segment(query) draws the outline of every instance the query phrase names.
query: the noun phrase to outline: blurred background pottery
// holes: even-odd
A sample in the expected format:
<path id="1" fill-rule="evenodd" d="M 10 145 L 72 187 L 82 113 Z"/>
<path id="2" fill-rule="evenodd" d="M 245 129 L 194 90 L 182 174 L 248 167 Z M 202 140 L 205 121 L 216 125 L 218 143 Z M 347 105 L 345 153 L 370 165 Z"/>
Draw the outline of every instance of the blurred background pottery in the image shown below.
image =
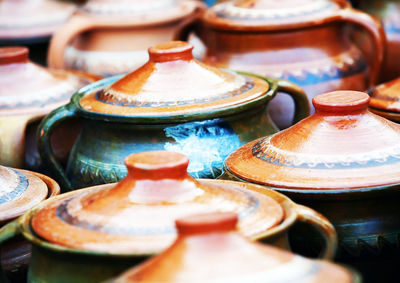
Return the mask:
<path id="1" fill-rule="evenodd" d="M 179 0 L 148 0 L 144 1 L 134 0 L 88 0 L 70 20 L 67 24 L 55 34 L 51 41 L 48 58 L 49 66 L 53 68 L 78 70 L 106 76 L 125 73 L 141 66 L 149 59 L 146 51 L 148 47 L 172 39 L 174 31 L 183 20 L 195 13 L 204 6 L 201 1 Z"/>
<path id="2" fill-rule="evenodd" d="M 268 103 L 280 91 L 288 93 L 296 101 L 295 122 L 309 115 L 309 107 L 307 97 L 299 87 L 286 81 L 258 78 L 253 75 L 243 75 L 209 66 L 194 59 L 192 53 L 193 46 L 185 42 L 168 42 L 149 49 L 150 59 L 145 65 L 124 77 L 118 76 L 106 79 L 85 87 L 75 94 L 69 104 L 54 111 L 44 120 L 39 129 L 38 145 L 41 156 L 53 171 L 53 175 L 62 185 L 63 189 L 69 190 L 92 185 L 115 182 L 123 178 L 127 173 L 122 161 L 128 154 L 150 150 L 169 150 L 183 153 L 190 158 L 189 172 L 193 177 L 216 178 L 221 174 L 224 159 L 241 145 L 258 137 L 276 132 L 277 128 L 271 121 L 265 110 Z M 48 140 L 59 123 L 74 117 L 83 117 L 83 128 L 71 152 L 65 174 L 54 155 Z"/>
<path id="3" fill-rule="evenodd" d="M 15 167 L 25 167 L 37 170 L 41 168 L 41 161 L 36 146 L 36 137 L 35 132 L 40 119 L 54 109 L 68 102 L 72 94 L 81 87 L 94 81 L 94 77 L 84 74 L 75 74 L 63 71 L 53 71 L 32 63 L 28 58 L 28 49 L 24 47 L 1 47 L 0 52 L 0 164 Z M 52 141 L 56 154 L 61 160 L 65 160 L 74 139 L 80 130 L 76 122 L 72 122 L 58 129 L 58 133 L 54 135 Z"/>
<path id="4" fill-rule="evenodd" d="M 336 0 L 287 0 L 283 1 L 261 0 L 223 2 L 212 7 L 204 13 L 181 25 L 175 36 L 176 39 L 185 40 L 192 31 L 203 41 L 207 49 L 204 61 L 214 66 L 244 71 L 249 71 L 275 78 L 286 79 L 303 87 L 310 99 L 318 94 L 336 90 L 364 90 L 377 82 L 384 54 L 385 34 L 379 22 L 370 16 L 354 9 L 346 1 Z M 281 129 L 290 125 L 293 102 L 289 99 L 278 95 L 277 99 L 270 104 L 270 116 Z M 350 26 L 361 27 L 373 41 L 373 52 L 367 56 L 352 42 Z"/>
<path id="5" fill-rule="evenodd" d="M 31 51 L 31 59 L 36 62 L 45 66 L 46 60 L 48 44 L 51 36 L 60 26 L 64 24 L 77 8 L 73 4 L 61 1 L 49 0 L 2 0 L 0 3 L 0 46 L 8 46 L 23 45 L 29 47 Z"/>
<path id="6" fill-rule="evenodd" d="M 10 222 L 44 200 L 59 194 L 60 189 L 57 183 L 48 177 L 38 173 L 0 166 L 0 180 L 1 184 L 0 199 L 0 227 Z M 31 245 L 21 237 L 17 237 L 4 242 L 0 245 L 0 263 L 5 275 L 13 280 L 13 282 L 24 282 L 31 251 Z M 4 278 L 0 275 L 0 280 Z"/>
<path id="7" fill-rule="evenodd" d="M 370 106 L 370 111 L 395 122 L 400 123 L 400 78 L 399 78 L 392 81 L 382 84 L 370 89 L 368 92 L 371 98 L 369 106 Z"/>
<path id="8" fill-rule="evenodd" d="M 385 271 L 398 261 L 400 253 L 398 242 L 400 231 L 400 212 L 398 205 L 400 198 L 400 144 L 400 126 L 368 111 L 369 96 L 363 92 L 340 91 L 317 96 L 312 100 L 317 112 L 286 130 L 269 137 L 262 138 L 245 145 L 229 156 L 225 162 L 226 170 L 225 178 L 261 184 L 285 194 L 302 204 L 307 205 L 324 214 L 334 225 L 338 233 L 339 241 L 338 260 L 358 266 L 372 282 L 382 276 L 390 277 L 398 271 L 391 269 L 391 276 Z M 375 272 L 376 279 L 369 276 L 369 272 Z"/>
<path id="9" fill-rule="evenodd" d="M 146 258 L 160 252 L 169 246 L 177 238 L 173 222 L 178 218 L 193 214 L 203 213 L 236 211 L 239 216 L 238 231 L 243 235 L 254 240 L 259 240 L 288 249 L 287 231 L 297 221 L 308 223 L 316 226 L 324 236 L 326 247 L 322 255 L 325 258 L 332 258 L 335 252 L 337 240 L 334 228 L 323 216 L 308 208 L 294 203 L 282 195 L 255 185 L 216 180 L 195 180 L 187 174 L 188 159 L 183 154 L 164 151 L 153 151 L 129 155 L 125 161 L 128 171 L 128 176 L 118 183 L 93 187 L 64 194 L 43 203 L 28 212 L 17 220 L 3 227 L 0 231 L 0 241 L 3 242 L 20 233 L 33 244 L 32 259 L 29 266 L 28 282 L 46 281 L 51 282 L 98 282 L 115 276 Z"/>
<path id="10" fill-rule="evenodd" d="M 236 213 L 215 213 L 189 216 L 176 221 L 176 228 L 178 232 L 178 237 L 172 245 L 159 255 L 126 272 L 111 282 L 117 283 L 142 282 L 176 283 L 181 282 L 308 282 L 361 282 L 359 275 L 344 268 L 327 262 L 310 260 L 270 246 L 252 242 L 245 238 L 235 231 L 238 218 Z"/>

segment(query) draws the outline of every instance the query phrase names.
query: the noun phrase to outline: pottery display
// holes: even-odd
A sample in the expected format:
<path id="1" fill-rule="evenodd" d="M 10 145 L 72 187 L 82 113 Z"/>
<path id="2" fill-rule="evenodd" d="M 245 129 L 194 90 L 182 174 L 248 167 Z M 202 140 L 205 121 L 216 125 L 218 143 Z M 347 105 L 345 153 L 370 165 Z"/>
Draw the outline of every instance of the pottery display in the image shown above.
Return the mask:
<path id="1" fill-rule="evenodd" d="M 395 122 L 400 123 L 400 78 L 399 78 L 392 81 L 382 84 L 370 89 L 368 92 L 371 97 L 369 107 L 370 105 L 370 111 Z"/>
<path id="2" fill-rule="evenodd" d="M 141 66 L 148 60 L 147 47 L 166 41 L 172 40 L 173 34 L 178 25 L 186 18 L 191 17 L 198 9 L 202 9 L 204 4 L 200 1 L 182 0 L 148 0 L 144 1 L 134 0 L 89 0 L 53 37 L 50 44 L 48 58 L 49 66 L 53 68 L 79 70 L 105 76 L 125 73 Z"/>
<path id="3" fill-rule="evenodd" d="M 193 214 L 236 211 L 239 216 L 238 231 L 243 235 L 254 240 L 260 239 L 271 244 L 288 249 L 287 231 L 297 221 L 312 224 L 318 228 L 325 238 L 326 247 L 322 255 L 325 258 L 332 258 L 335 251 L 337 238 L 334 228 L 323 216 L 308 208 L 294 203 L 284 196 L 274 191 L 266 190 L 260 186 L 236 182 L 215 180 L 194 180 L 187 172 L 189 160 L 183 154 L 164 151 L 152 151 L 129 155 L 125 161 L 128 171 L 128 176 L 116 184 L 109 184 L 73 191 L 44 202 L 15 221 L 3 227 L 0 231 L 0 243 L 20 233 L 33 244 L 33 251 L 28 274 L 28 282 L 48 281 L 67 282 L 98 282 L 117 275 L 128 268 L 149 256 L 160 252 L 172 244 L 176 237 L 174 221 L 178 218 Z"/>
<path id="4" fill-rule="evenodd" d="M 13 167 L 25 167 L 37 169 L 42 165 L 36 147 L 36 136 L 28 133 L 34 132 L 40 119 L 54 109 L 68 102 L 72 94 L 81 87 L 94 81 L 93 77 L 88 75 L 67 73 L 63 71 L 52 71 L 33 63 L 28 59 L 29 51 L 24 47 L 0 47 L 0 164 Z M 65 149 L 71 147 L 72 138 L 77 135 L 73 123 L 60 128 L 52 141 L 57 156 L 63 160 L 68 153 Z"/>
<path id="5" fill-rule="evenodd" d="M 356 261 L 383 257 L 395 253 L 400 254 L 397 243 L 400 232 L 400 212 L 398 205 L 400 198 L 399 186 L 400 182 L 400 126 L 368 111 L 369 96 L 363 92 L 338 91 L 317 96 L 312 100 L 317 112 L 286 130 L 271 136 L 262 138 L 249 143 L 231 154 L 225 161 L 226 171 L 224 178 L 239 180 L 260 184 L 286 194 L 298 202 L 309 206 L 324 214 L 334 225 L 338 233 L 339 241 L 338 259 L 343 260 L 349 259 L 352 264 Z"/>
<path id="6" fill-rule="evenodd" d="M 183 282 L 296 282 L 361 282 L 360 276 L 356 273 L 334 264 L 322 261 L 310 260 L 270 246 L 252 242 L 245 238 L 234 230 L 239 219 L 235 213 L 224 212 L 189 216 L 185 218 L 176 220 L 176 228 L 178 232 L 178 237 L 172 245 L 159 255 L 126 272 L 114 280 L 110 281 L 115 283 L 142 282 L 174 283 Z"/>
<path id="7" fill-rule="evenodd" d="M 65 190 L 69 190 L 92 185 L 116 182 L 127 174 L 122 160 L 131 153 L 153 150 L 169 150 L 183 153 L 190 158 L 189 172 L 193 177 L 216 178 L 221 174 L 224 159 L 239 146 L 255 138 L 277 132 L 276 128 L 265 111 L 268 102 L 280 91 L 288 93 L 296 102 L 295 122 L 309 115 L 309 107 L 307 97 L 299 87 L 286 81 L 276 80 L 249 74 L 241 75 L 232 71 L 218 69 L 204 64 L 193 58 L 192 52 L 193 46 L 185 42 L 166 42 L 149 49 L 150 59 L 145 65 L 124 77 L 117 76 L 100 81 L 83 88 L 74 95 L 69 104 L 56 110 L 45 118 L 39 128 L 38 145 L 41 156 L 53 171 L 53 175 Z M 83 128 L 71 152 L 65 173 L 58 163 L 52 152 L 49 139 L 59 123 L 74 117 L 83 117 Z"/>
<path id="8" fill-rule="evenodd" d="M 283 1 L 261 0 L 241 0 L 221 3 L 209 8 L 205 13 L 182 25 L 175 35 L 176 39 L 185 40 L 192 31 L 203 41 L 208 50 L 203 60 L 207 63 L 215 66 L 244 71 L 249 71 L 275 78 L 286 79 L 302 87 L 310 99 L 318 94 L 338 90 L 355 90 L 362 91 L 376 83 L 380 70 L 384 52 L 385 34 L 379 22 L 370 16 L 354 9 L 344 0 L 287 0 Z M 270 104 L 270 114 L 273 121 L 281 128 L 289 127 L 293 105 L 290 99 L 278 95 L 277 99 Z M 351 33 L 348 25 L 360 26 L 373 41 L 373 51 L 367 58 L 350 39 Z"/>
<path id="9" fill-rule="evenodd" d="M 400 68 L 397 63 L 400 59 L 400 2 L 395 0 L 357 0 L 358 8 L 382 20 L 387 39 L 386 55 L 381 74 L 381 81 L 386 82 L 394 79 L 400 76 Z"/>
<path id="10" fill-rule="evenodd" d="M 1 185 L 0 196 L 0 227 L 13 220 L 44 200 L 51 197 L 59 194 L 60 189 L 57 183 L 48 177 L 38 173 L 0 166 L 0 181 Z M 0 263 L 6 275 L 16 280 L 21 278 L 26 270 L 30 255 L 31 246 L 23 239 L 18 238 L 2 243 L 0 247 L 1 260 Z M 2 277 L 0 276 L 1 283 Z"/>

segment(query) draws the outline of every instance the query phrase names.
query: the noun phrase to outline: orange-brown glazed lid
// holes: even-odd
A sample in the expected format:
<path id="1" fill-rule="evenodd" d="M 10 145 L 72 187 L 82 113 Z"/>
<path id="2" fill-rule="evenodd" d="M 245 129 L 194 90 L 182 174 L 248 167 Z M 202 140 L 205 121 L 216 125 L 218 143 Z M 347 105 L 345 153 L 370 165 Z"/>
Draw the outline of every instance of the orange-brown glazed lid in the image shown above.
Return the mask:
<path id="1" fill-rule="evenodd" d="M 74 4 L 61 1 L 49 0 L 2 0 L 0 3 L 0 41 L 3 40 L 28 39 L 40 37 L 48 37 L 68 19 L 76 9 Z"/>
<path id="2" fill-rule="evenodd" d="M 369 96 L 365 93 L 349 91 L 338 91 L 317 96 L 313 100 L 316 113 L 285 130 L 271 136 L 262 138 L 244 145 L 228 157 L 225 162 L 226 169 L 237 177 L 252 182 L 280 188 L 307 190 L 342 190 L 400 184 L 400 126 L 368 111 Z"/>
<path id="3" fill-rule="evenodd" d="M 371 97 L 370 104 L 371 107 L 382 110 L 394 112 L 400 112 L 400 78 L 394 80 L 380 85 L 372 89 L 369 93 Z"/>
<path id="4" fill-rule="evenodd" d="M 49 192 L 46 183 L 38 177 L 29 172 L 6 167 L 0 165 L 0 224 L 12 219 L 18 216 L 47 198 Z"/>
<path id="5" fill-rule="evenodd" d="M 238 219 L 235 213 L 217 213 L 213 214 L 194 215 L 175 221 L 178 232 L 178 238 L 170 247 L 159 255 L 128 271 L 112 282 L 118 283 L 149 282 L 167 283 L 171 282 L 250 282 L 254 283 L 279 282 L 355 282 L 357 277 L 342 267 L 331 263 L 307 259 L 277 248 L 249 241 L 234 231 Z"/>
<path id="6" fill-rule="evenodd" d="M 345 1 L 337 0 L 282 0 L 278 1 L 270 0 L 240 0 L 236 1 L 228 1 L 214 6 L 207 11 L 204 16 L 205 22 L 215 27 L 223 29 L 228 29 L 242 30 L 248 28 L 254 29 L 270 30 L 286 28 L 295 28 L 301 26 L 312 26 L 317 22 L 335 14 L 339 9 L 350 6 Z"/>
<path id="7" fill-rule="evenodd" d="M 68 102 L 72 94 L 78 89 L 84 85 L 93 81 L 91 79 L 78 76 L 62 71 L 52 71 L 30 62 L 28 58 L 29 52 L 27 48 L 23 47 L 0 47 L 0 116 L 19 115 L 28 115 L 32 114 L 40 116 L 48 113 L 52 110 Z"/>
<path id="8" fill-rule="evenodd" d="M 266 195 L 233 187 L 229 188 L 216 185 L 204 184 L 194 179 L 187 174 L 188 159 L 183 155 L 178 153 L 162 151 L 155 151 L 133 154 L 126 158 L 125 163 L 128 169 L 127 177 L 115 185 L 105 185 L 70 193 L 50 203 L 41 209 L 32 218 L 32 228 L 41 237 L 50 242 L 72 248 L 84 250 L 130 254 L 150 254 L 159 252 L 169 246 L 174 240 L 176 236 L 174 221 L 178 218 L 191 214 L 215 212 L 234 211 L 238 212 L 240 217 L 239 229 L 241 233 L 247 236 L 252 236 L 266 231 L 279 224 L 283 219 L 284 215 L 283 210 L 279 203 Z"/>
<path id="9" fill-rule="evenodd" d="M 193 58 L 192 51 L 193 47 L 190 43 L 178 41 L 159 44 L 149 49 L 150 59 L 145 65 L 114 83 L 109 87 L 86 94 L 80 101 L 80 107 L 87 111 L 121 116 L 140 117 L 157 117 L 203 113 L 212 111 L 231 108 L 265 98 L 269 88 L 269 84 L 259 78 L 243 76 L 206 65 Z"/>

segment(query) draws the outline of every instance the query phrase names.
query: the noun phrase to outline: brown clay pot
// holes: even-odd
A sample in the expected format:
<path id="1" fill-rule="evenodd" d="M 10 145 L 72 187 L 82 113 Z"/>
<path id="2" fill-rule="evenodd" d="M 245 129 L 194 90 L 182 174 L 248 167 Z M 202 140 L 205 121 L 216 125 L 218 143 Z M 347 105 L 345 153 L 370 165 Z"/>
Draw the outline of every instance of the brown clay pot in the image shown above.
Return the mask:
<path id="1" fill-rule="evenodd" d="M 400 78 L 394 80 L 377 86 L 369 90 L 369 94 L 371 98 L 369 106 L 370 106 L 370 111 L 395 122 L 400 123 Z"/>
<path id="2" fill-rule="evenodd" d="M 83 71 L 106 76 L 125 73 L 141 66 L 148 60 L 147 48 L 160 42 L 171 40 L 174 32 L 177 27 L 184 19 L 203 7 L 200 1 L 175 0 L 148 0 L 144 1 L 134 0 L 90 0 L 72 17 L 68 23 L 55 34 L 50 43 L 48 58 L 48 66 L 59 69 L 70 69 Z"/>
<path id="3" fill-rule="evenodd" d="M 363 91 L 377 82 L 384 53 L 385 35 L 381 24 L 369 15 L 351 8 L 350 4 L 341 0 L 287 0 L 283 1 L 263 0 L 243 0 L 225 2 L 210 8 L 204 13 L 185 22 L 176 33 L 175 39 L 185 40 L 192 31 L 203 41 L 207 49 L 204 61 L 215 66 L 236 70 L 249 71 L 275 78 L 286 79 L 302 87 L 308 95 L 310 99 L 318 94 L 338 90 L 356 90 Z M 292 101 L 279 95 L 271 105 L 270 113 L 273 120 L 281 129 L 290 126 Z M 373 52 L 369 61 L 351 40 L 349 25 L 360 27 L 369 35 L 373 43 Z"/>
<path id="4" fill-rule="evenodd" d="M 138 266 L 129 270 L 111 282 L 119 283 L 160 282 L 158 283 L 199 282 L 328 282 L 361 282 L 359 275 L 340 266 L 328 262 L 311 260 L 293 254 L 270 246 L 252 242 L 245 238 L 235 231 L 238 218 L 236 214 L 226 212 L 209 214 L 195 215 L 176 220 L 176 228 L 178 232 L 178 237 L 172 245 L 159 255 L 152 258 Z"/>
<path id="5" fill-rule="evenodd" d="M 34 133 L 40 119 L 54 109 L 66 103 L 77 89 L 95 80 L 95 77 L 84 74 L 76 74 L 59 71 L 48 70 L 33 63 L 28 59 L 28 49 L 24 47 L 2 47 L 0 51 L 0 141 L 0 164 L 15 167 L 26 167 L 37 170 L 42 164 L 36 148 L 36 139 Z M 55 147 L 58 155 L 64 162 L 73 142 L 79 131 L 79 126 L 76 122 L 72 122 L 67 125 L 61 127 L 53 138 L 52 143 Z"/>

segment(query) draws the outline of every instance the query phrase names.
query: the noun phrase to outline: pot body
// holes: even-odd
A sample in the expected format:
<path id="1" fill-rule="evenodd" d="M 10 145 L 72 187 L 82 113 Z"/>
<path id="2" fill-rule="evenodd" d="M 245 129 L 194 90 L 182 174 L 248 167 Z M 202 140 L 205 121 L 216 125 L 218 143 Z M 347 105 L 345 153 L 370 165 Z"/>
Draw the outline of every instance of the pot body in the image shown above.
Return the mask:
<path id="1" fill-rule="evenodd" d="M 100 184 L 115 182 L 126 176 L 126 169 L 123 162 L 126 156 L 133 153 L 154 150 L 166 150 L 184 153 L 191 160 L 187 171 L 196 178 L 217 178 L 222 172 L 223 160 L 232 152 L 242 145 L 258 137 L 274 133 L 278 130 L 267 115 L 265 104 L 260 107 L 254 108 L 236 115 L 221 118 L 169 124 L 141 125 L 130 123 L 120 123 L 100 121 L 85 119 L 83 123 L 83 128 L 72 149 L 67 166 L 67 176 L 71 183 L 73 188 L 85 187 Z"/>
<path id="2" fill-rule="evenodd" d="M 321 26 L 283 31 L 261 32 L 245 31 L 247 32 L 215 30 L 204 25 L 201 37 L 207 48 L 207 52 L 203 60 L 208 63 L 220 67 L 224 67 L 236 70 L 250 71 L 276 78 L 286 79 L 299 85 L 305 90 L 310 100 L 316 95 L 336 90 L 365 90 L 368 86 L 369 73 L 368 62 L 365 56 L 349 38 L 349 32 L 345 23 L 332 23 Z M 292 119 L 293 107 L 293 102 L 282 94 L 278 94 L 276 99 L 271 102 L 270 115 L 279 128 L 285 128 L 289 126 Z"/>

